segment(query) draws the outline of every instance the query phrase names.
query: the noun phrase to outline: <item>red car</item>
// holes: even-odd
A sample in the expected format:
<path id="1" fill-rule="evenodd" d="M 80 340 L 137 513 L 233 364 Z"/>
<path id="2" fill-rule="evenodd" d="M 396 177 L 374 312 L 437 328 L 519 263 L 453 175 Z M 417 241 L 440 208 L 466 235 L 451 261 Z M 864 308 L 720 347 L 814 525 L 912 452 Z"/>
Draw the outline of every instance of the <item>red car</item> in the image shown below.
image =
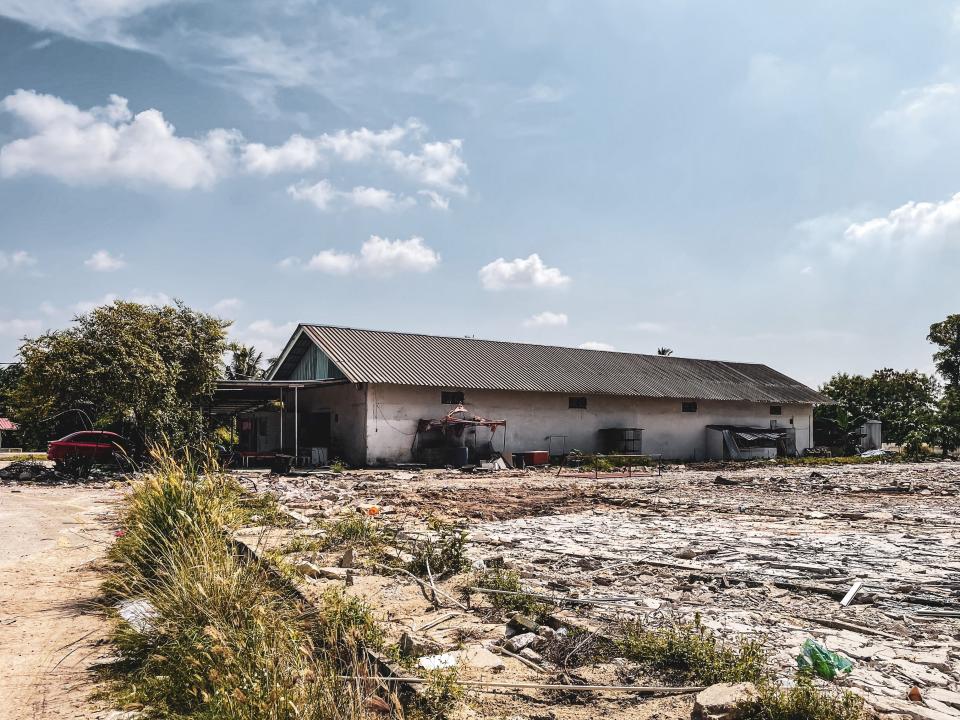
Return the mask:
<path id="1" fill-rule="evenodd" d="M 124 438 L 116 433 L 105 431 L 78 431 L 48 444 L 47 459 L 55 461 L 58 465 L 73 460 L 82 460 L 89 464 L 113 461 L 115 453 L 125 454 L 126 450 Z"/>

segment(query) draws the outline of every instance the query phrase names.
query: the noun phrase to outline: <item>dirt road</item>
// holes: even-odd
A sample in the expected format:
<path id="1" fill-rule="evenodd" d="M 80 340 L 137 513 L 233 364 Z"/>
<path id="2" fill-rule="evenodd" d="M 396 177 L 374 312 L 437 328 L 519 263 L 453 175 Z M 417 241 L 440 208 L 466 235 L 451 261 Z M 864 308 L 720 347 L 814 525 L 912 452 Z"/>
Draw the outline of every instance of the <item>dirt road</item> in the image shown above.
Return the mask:
<path id="1" fill-rule="evenodd" d="M 108 625 L 93 605 L 101 578 L 96 568 L 112 538 L 111 511 L 120 491 L 71 487 L 39 487 L 22 485 L 18 487 L 0 486 L 0 669 L 0 719 L 24 719 L 97 718 L 103 710 L 89 701 L 92 688 L 89 665 L 109 648 L 100 644 L 108 631 Z"/>

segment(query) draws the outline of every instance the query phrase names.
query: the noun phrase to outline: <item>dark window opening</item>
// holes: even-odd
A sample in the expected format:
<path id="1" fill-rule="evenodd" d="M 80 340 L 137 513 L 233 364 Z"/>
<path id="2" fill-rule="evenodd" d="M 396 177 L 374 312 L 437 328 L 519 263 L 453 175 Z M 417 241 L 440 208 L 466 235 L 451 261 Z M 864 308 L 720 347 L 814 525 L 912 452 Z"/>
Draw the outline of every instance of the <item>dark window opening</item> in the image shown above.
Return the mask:
<path id="1" fill-rule="evenodd" d="M 695 413 L 698 411 L 698 407 L 697 402 L 691 402 L 682 402 L 681 411 L 685 413 Z"/>
<path id="2" fill-rule="evenodd" d="M 451 404 L 455 405 L 464 403 L 464 393 L 461 391 L 442 391 L 441 396 L 441 404 Z"/>
<path id="3" fill-rule="evenodd" d="M 569 397 L 569 409 L 587 409 L 587 397 Z"/>
<path id="4" fill-rule="evenodd" d="M 774 406 L 770 406 L 770 414 L 778 416 L 782 414 L 782 407 L 778 405 L 772 405 Z"/>

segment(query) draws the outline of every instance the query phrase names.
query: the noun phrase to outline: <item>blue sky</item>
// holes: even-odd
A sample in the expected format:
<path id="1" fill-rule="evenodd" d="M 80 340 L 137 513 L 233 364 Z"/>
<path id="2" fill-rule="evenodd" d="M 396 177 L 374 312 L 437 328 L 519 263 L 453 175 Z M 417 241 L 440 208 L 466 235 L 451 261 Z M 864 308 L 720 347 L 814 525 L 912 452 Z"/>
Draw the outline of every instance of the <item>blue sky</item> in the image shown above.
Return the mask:
<path id="1" fill-rule="evenodd" d="M 687 1 L 326 3 L 310 0 L 0 0 L 0 361 L 14 360 L 19 337 L 66 325 L 74 314 L 115 297 L 162 303 L 174 298 L 233 319 L 233 336 L 274 353 L 297 322 L 315 322 L 652 352 L 666 344 L 679 355 L 763 362 L 814 385 L 840 370 L 866 372 L 882 366 L 931 369 L 926 326 L 960 309 L 960 6 L 955 2 L 699 2 Z"/>

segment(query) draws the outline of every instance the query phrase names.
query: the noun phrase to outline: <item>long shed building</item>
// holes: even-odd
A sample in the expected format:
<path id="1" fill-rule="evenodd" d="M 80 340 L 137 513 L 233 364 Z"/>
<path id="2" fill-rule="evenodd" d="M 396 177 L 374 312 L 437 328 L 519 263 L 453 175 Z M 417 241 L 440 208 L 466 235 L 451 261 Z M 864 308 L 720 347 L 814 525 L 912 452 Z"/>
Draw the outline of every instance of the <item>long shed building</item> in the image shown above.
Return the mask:
<path id="1" fill-rule="evenodd" d="M 569 450 L 639 452 L 682 460 L 765 457 L 778 453 L 795 454 L 811 446 L 813 406 L 831 399 L 765 365 L 628 353 L 305 324 L 296 330 L 263 381 L 224 381 L 218 388 L 211 411 L 236 416 L 241 448 L 250 453 L 288 452 L 313 463 L 338 457 L 353 465 L 374 465 L 420 461 L 481 460 L 492 451 L 561 453 Z"/>

